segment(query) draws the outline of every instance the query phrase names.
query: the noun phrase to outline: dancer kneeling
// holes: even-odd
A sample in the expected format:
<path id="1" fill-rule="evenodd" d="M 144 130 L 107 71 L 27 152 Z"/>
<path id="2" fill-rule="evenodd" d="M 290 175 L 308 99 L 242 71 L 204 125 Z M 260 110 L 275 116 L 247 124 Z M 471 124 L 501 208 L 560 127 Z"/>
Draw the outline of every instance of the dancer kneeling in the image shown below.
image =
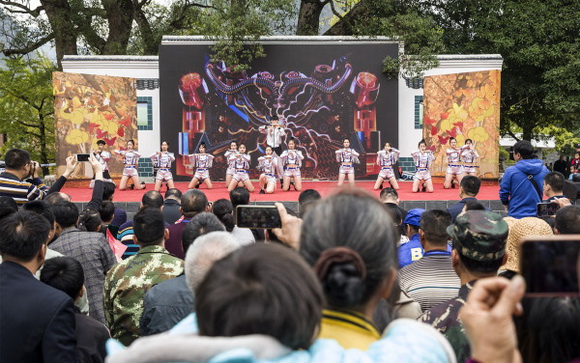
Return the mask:
<path id="1" fill-rule="evenodd" d="M 130 187 L 132 190 L 136 185 L 136 189 L 144 189 L 146 188 L 145 184 L 140 182 L 138 171 L 138 161 L 141 155 L 141 154 L 134 150 L 134 140 L 128 140 L 126 144 L 127 148 L 126 150 L 113 150 L 114 153 L 123 157 L 124 168 L 119 188 L 121 190 L 125 190 L 127 186 L 128 179 L 131 178 L 133 183 Z"/>
<path id="2" fill-rule="evenodd" d="M 343 148 L 336 151 L 336 159 L 340 164 L 338 181 L 337 185 L 341 187 L 344 182 L 345 176 L 349 175 L 348 176 L 349 186 L 355 186 L 354 177 L 354 164 L 359 162 L 359 158 L 358 160 L 359 153 L 354 150 L 350 148 L 350 141 L 348 138 L 344 138 L 343 143 Z"/>
<path id="3" fill-rule="evenodd" d="M 270 146 L 266 146 L 266 155 L 262 156 L 258 158 L 259 166 L 258 164 L 258 169 L 263 171 L 259 179 L 260 189 L 260 194 L 268 193 L 269 194 L 273 193 L 275 189 L 277 179 L 276 176 L 276 171 L 278 159 L 273 155 L 273 148 Z"/>
<path id="4" fill-rule="evenodd" d="M 412 158 L 413 157 L 416 168 L 412 190 L 414 192 L 418 192 L 421 182 L 423 182 L 422 190 L 432 193 L 433 191 L 433 186 L 430 171 L 429 169 L 431 165 L 435 158 L 431 151 L 427 149 L 425 140 L 423 138 L 418 145 L 419 149 L 411 153 Z"/>
<path id="5" fill-rule="evenodd" d="M 249 192 L 253 192 L 254 187 L 249 178 L 248 172 L 249 166 L 250 168 L 251 157 L 246 154 L 246 147 L 244 144 L 240 144 L 235 159 L 233 159 L 233 165 L 235 172 L 232 177 L 230 184 L 228 186 L 228 191 L 232 191 L 237 187 L 240 182 L 247 188 Z"/>
<path id="6" fill-rule="evenodd" d="M 475 148 L 474 142 L 470 139 L 466 139 L 465 144 L 461 149 L 460 153 L 463 161 L 463 171 L 464 175 L 472 175 L 477 176 L 477 168 L 480 166 L 475 165 L 475 161 L 479 156 Z"/>
<path id="7" fill-rule="evenodd" d="M 295 139 L 291 139 L 288 143 L 288 149 L 283 152 L 281 156 L 282 162 L 285 167 L 283 182 L 283 190 L 288 192 L 291 182 L 292 178 L 295 191 L 301 191 L 302 188 L 300 167 L 304 158 L 301 151 L 296 150 L 296 143 Z"/>
<path id="8" fill-rule="evenodd" d="M 189 189 L 195 188 L 199 188 L 202 183 L 206 184 L 208 189 L 212 189 L 212 183 L 209 174 L 209 168 L 211 168 L 213 163 L 214 156 L 206 153 L 206 148 L 205 143 L 201 143 L 199 147 L 199 153 L 189 155 L 191 164 L 196 168 L 194 175 L 188 186 Z"/>
<path id="9" fill-rule="evenodd" d="M 449 140 L 450 148 L 446 150 L 448 165 L 446 171 L 446 175 L 444 185 L 444 189 L 454 188 L 453 179 L 457 180 L 457 185 L 459 185 L 463 176 L 463 168 L 460 162 L 460 155 L 462 151 L 455 146 L 457 146 L 457 142 L 455 138 L 451 137 Z"/>
<path id="10" fill-rule="evenodd" d="M 171 163 L 176 159 L 173 153 L 168 152 L 168 143 L 164 140 L 161 145 L 161 151 L 153 153 L 150 157 L 153 163 L 157 164 L 158 168 L 157 175 L 156 173 L 155 191 L 160 191 L 163 182 L 165 181 L 167 184 L 167 189 L 175 188 L 174 187 L 173 179 L 171 171 Z"/>
<path id="11" fill-rule="evenodd" d="M 400 151 L 392 146 L 388 142 L 384 144 L 384 149 L 377 153 L 377 164 L 381 166 L 381 170 L 380 171 L 376 182 L 374 186 L 374 190 L 382 189 L 383 182 L 386 180 L 390 183 L 391 187 L 397 190 L 399 189 L 398 183 L 393 169 L 398 160 Z"/>

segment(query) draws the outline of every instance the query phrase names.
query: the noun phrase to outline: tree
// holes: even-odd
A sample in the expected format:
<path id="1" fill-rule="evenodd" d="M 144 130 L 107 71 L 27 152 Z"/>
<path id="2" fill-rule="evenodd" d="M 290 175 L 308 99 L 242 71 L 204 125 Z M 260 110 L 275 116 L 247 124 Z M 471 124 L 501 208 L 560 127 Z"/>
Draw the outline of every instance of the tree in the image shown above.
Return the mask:
<path id="1" fill-rule="evenodd" d="M 512 131 L 515 127 L 521 129 L 524 139 L 529 140 L 544 127 L 550 125 L 570 130 L 579 129 L 578 115 L 580 111 L 580 42 L 578 37 L 580 4 L 577 0 L 417 0 L 417 5 L 422 13 L 433 17 L 444 32 L 443 38 L 447 53 L 500 53 L 504 60 L 504 68 L 502 73 L 501 124 L 502 133 L 516 137 Z"/>
<path id="2" fill-rule="evenodd" d="M 31 153 L 31 157 L 44 165 L 54 161 L 55 146 L 54 123 L 54 99 L 52 93 L 52 73 L 55 69 L 54 65 L 46 58 L 38 58 L 17 57 L 5 59 L 5 65 L 0 70 L 0 133 L 8 136 L 2 148 L 3 155 L 10 148 L 19 148 L 27 150 Z M 43 171 L 46 175 L 49 171 L 46 166 Z"/>

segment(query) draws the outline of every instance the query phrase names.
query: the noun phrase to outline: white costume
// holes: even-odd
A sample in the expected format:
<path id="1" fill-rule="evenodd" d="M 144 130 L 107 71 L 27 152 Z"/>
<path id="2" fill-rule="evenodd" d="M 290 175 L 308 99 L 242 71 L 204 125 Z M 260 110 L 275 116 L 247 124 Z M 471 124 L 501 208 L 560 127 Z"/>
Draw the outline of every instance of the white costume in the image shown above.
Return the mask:
<path id="1" fill-rule="evenodd" d="M 461 149 L 460 154 L 463 161 L 463 171 L 466 173 L 476 173 L 477 171 L 478 166 L 474 165 L 476 159 L 480 157 L 475 149 L 469 149 L 468 145 L 463 145 Z"/>
<path id="2" fill-rule="evenodd" d="M 259 127 L 259 132 L 266 135 L 266 144 L 274 149 L 280 147 L 283 141 L 283 139 L 286 135 L 284 127 L 278 126 L 274 128 L 264 125 Z"/>
<path id="3" fill-rule="evenodd" d="M 123 156 L 124 158 L 123 162 L 124 164 L 123 176 L 130 177 L 134 176 L 138 176 L 137 164 L 141 154 L 134 150 L 129 151 L 127 150 L 120 151 L 118 150 L 114 150 L 115 153 Z"/>
<path id="4" fill-rule="evenodd" d="M 335 151 L 336 156 L 336 160 L 341 163 L 339 170 L 339 174 L 354 174 L 354 164 L 359 162 L 359 158 L 358 160 L 359 153 L 354 150 L 350 148 L 343 148 Z"/>
<path id="5" fill-rule="evenodd" d="M 284 151 L 281 156 L 282 161 L 284 165 L 293 165 L 285 168 L 284 175 L 286 177 L 297 177 L 301 176 L 300 168 L 302 164 L 302 161 L 304 158 L 301 151 L 297 150 L 289 150 Z"/>
<path id="6" fill-rule="evenodd" d="M 429 169 L 432 163 L 435 159 L 434 155 L 433 155 L 432 151 L 428 150 L 423 153 L 419 150 L 415 151 L 411 153 L 412 158 L 413 157 L 416 168 L 416 172 L 414 178 L 414 179 L 419 180 L 427 180 L 431 179 L 431 175 Z"/>
<path id="7" fill-rule="evenodd" d="M 156 152 L 150 156 L 151 160 L 157 165 L 158 169 L 156 176 L 156 180 L 167 181 L 173 179 L 171 171 L 171 164 L 175 159 L 174 153 L 166 152 L 161 152 L 161 156 Z"/>
<path id="8" fill-rule="evenodd" d="M 210 154 L 204 153 L 199 153 L 197 154 L 193 154 L 189 155 L 191 163 L 196 169 L 193 177 L 201 181 L 209 178 L 209 168 L 212 168 L 214 156 Z"/>
<path id="9" fill-rule="evenodd" d="M 233 151 L 231 150 L 227 150 L 224 155 L 226 159 L 228 166 L 227 170 L 226 171 L 226 175 L 234 175 L 235 173 L 235 168 L 233 164 L 239 154 L 238 150 Z"/>
<path id="10" fill-rule="evenodd" d="M 233 160 L 233 165 L 235 172 L 231 178 L 239 182 L 243 182 L 249 179 L 248 170 L 250 166 L 251 158 L 248 154 L 240 154 Z"/>
<path id="11" fill-rule="evenodd" d="M 448 165 L 446 171 L 447 174 L 455 175 L 459 175 L 463 173 L 463 169 L 461 164 L 460 163 L 460 156 L 461 150 L 456 148 L 450 148 L 446 150 L 447 159 L 448 161 Z"/>
<path id="12" fill-rule="evenodd" d="M 258 169 L 262 171 L 266 177 L 267 183 L 276 183 L 277 177 L 276 173 L 278 158 L 273 155 L 271 156 L 262 156 L 258 158 L 259 166 L 258 164 Z"/>
<path id="13" fill-rule="evenodd" d="M 381 166 L 381 169 L 378 176 L 379 177 L 385 180 L 388 180 L 395 177 L 393 167 L 398 160 L 400 152 L 398 149 L 391 147 L 390 152 L 382 150 L 377 153 L 377 164 Z"/>

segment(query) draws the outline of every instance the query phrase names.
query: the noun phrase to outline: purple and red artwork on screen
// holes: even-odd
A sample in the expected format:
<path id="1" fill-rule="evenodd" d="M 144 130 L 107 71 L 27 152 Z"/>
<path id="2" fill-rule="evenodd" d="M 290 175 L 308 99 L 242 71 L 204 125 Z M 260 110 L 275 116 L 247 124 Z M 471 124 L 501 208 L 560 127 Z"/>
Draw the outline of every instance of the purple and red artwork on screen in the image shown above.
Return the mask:
<path id="1" fill-rule="evenodd" d="M 260 132 L 259 127 L 270 125 L 270 118 L 278 118 L 285 134 L 282 140 L 282 149 L 286 149 L 289 140 L 294 139 L 298 150 L 303 153 L 302 170 L 303 178 L 322 179 L 336 179 L 338 168 L 335 151 L 342 148 L 344 138 L 350 138 L 351 147 L 360 153 L 360 164 L 356 165 L 357 177 L 364 178 L 376 175 L 379 171 L 375 162 L 382 143 L 389 141 L 396 143 L 396 129 L 391 122 L 380 121 L 379 107 L 382 75 L 374 69 L 354 63 L 347 54 L 336 57 L 330 57 L 324 62 L 314 63 L 307 69 L 273 67 L 276 71 L 263 67 L 249 72 L 234 72 L 229 64 L 207 60 L 202 68 L 173 75 L 173 94 L 178 94 L 181 111 L 176 168 L 176 176 L 191 176 L 194 170 L 187 155 L 197 152 L 200 144 L 205 143 L 207 151 L 215 156 L 211 172 L 213 180 L 223 179 L 227 165 L 224 154 L 230 147 L 232 141 L 245 145 L 252 159 L 250 175 L 253 179 L 260 173 L 255 167 L 258 157 L 265 153 L 266 135 Z M 395 138 L 389 139 L 392 130 Z M 169 85 L 162 81 L 162 88 Z M 376 60 L 380 69 L 380 58 Z"/>

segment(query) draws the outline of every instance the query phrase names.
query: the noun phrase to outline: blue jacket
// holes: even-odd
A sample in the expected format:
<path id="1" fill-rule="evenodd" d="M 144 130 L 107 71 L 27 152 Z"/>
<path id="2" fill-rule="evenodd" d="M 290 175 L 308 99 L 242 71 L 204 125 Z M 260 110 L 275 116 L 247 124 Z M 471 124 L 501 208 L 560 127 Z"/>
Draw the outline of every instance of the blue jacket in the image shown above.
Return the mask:
<path id="1" fill-rule="evenodd" d="M 404 267 L 419 259 L 423 256 L 423 249 L 420 240 L 419 232 L 410 237 L 409 242 L 405 243 L 398 248 L 399 269 Z"/>
<path id="2" fill-rule="evenodd" d="M 517 162 L 515 166 L 507 168 L 505 173 L 500 183 L 499 197 L 503 204 L 508 206 L 508 215 L 517 219 L 536 216 L 536 204 L 542 201 L 542 197 L 538 194 L 531 181 L 528 179 L 526 174 L 532 175 L 537 184 L 542 194 L 543 188 L 543 183 L 545 176 L 549 171 L 539 159 L 524 159 Z"/>

